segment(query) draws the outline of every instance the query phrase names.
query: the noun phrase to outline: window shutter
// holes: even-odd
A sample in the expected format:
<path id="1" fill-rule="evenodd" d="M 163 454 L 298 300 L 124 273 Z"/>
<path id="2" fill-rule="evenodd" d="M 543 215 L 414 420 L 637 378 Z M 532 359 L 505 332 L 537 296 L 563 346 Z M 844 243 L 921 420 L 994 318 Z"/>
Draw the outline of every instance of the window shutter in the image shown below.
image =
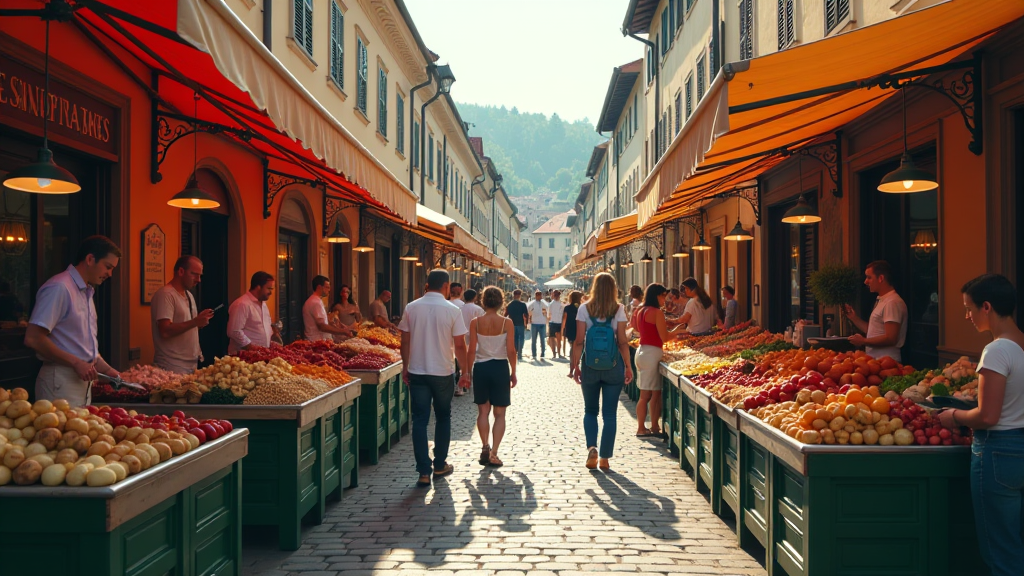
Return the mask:
<path id="1" fill-rule="evenodd" d="M 368 64 L 367 49 L 360 38 L 357 42 L 357 106 L 365 116 L 367 109 L 367 98 Z"/>
<path id="2" fill-rule="evenodd" d="M 293 5 L 293 38 L 297 44 L 303 47 L 304 43 L 303 39 L 304 35 L 304 6 L 305 0 L 294 0 Z"/>
<path id="3" fill-rule="evenodd" d="M 673 0 L 676 6 L 676 27 L 678 28 L 683 25 L 685 11 L 683 7 L 683 0 Z"/>
<path id="4" fill-rule="evenodd" d="M 399 152 L 404 153 L 404 100 L 401 94 L 396 94 L 396 148 Z"/>
<path id="5" fill-rule="evenodd" d="M 313 51 L 313 9 L 312 0 L 304 0 L 303 4 L 304 28 L 305 35 L 304 36 L 302 45 L 303 45 L 308 54 L 312 55 Z"/>
<path id="6" fill-rule="evenodd" d="M 382 136 L 387 137 L 387 72 L 381 68 L 379 71 L 379 84 L 378 91 L 379 95 L 378 110 L 378 130 Z"/>
<path id="7" fill-rule="evenodd" d="M 841 22 L 848 17 L 850 8 L 849 4 L 849 0 L 825 0 L 825 31 L 826 35 L 832 32 L 837 26 Z"/>
<path id="8" fill-rule="evenodd" d="M 697 85 L 696 101 L 699 102 L 703 96 L 705 91 L 706 73 L 706 64 L 705 55 L 702 54 L 697 61 L 696 65 Z"/>
<path id="9" fill-rule="evenodd" d="M 343 51 L 344 41 L 344 16 L 336 3 L 331 1 L 331 18 L 330 73 L 331 77 L 339 86 L 343 87 L 344 69 Z"/>
<path id="10" fill-rule="evenodd" d="M 675 128 L 674 133 L 678 134 L 681 128 L 682 123 L 681 118 L 681 93 L 677 93 L 675 99 L 675 108 L 674 112 L 675 120 Z"/>
<path id="11" fill-rule="evenodd" d="M 661 20 L 661 26 L 663 42 L 662 41 L 661 51 L 662 57 L 666 54 L 669 46 L 672 40 L 670 32 L 670 11 L 667 7 L 662 13 Z"/>
<path id="12" fill-rule="evenodd" d="M 740 59 L 745 60 L 753 58 L 753 36 L 754 32 L 753 25 L 753 12 L 752 8 L 753 0 L 742 0 L 740 7 Z"/>
<path id="13" fill-rule="evenodd" d="M 687 79 L 685 85 L 685 116 L 687 120 L 691 116 L 693 109 L 693 101 L 692 97 L 693 89 L 693 78 L 691 74 Z"/>

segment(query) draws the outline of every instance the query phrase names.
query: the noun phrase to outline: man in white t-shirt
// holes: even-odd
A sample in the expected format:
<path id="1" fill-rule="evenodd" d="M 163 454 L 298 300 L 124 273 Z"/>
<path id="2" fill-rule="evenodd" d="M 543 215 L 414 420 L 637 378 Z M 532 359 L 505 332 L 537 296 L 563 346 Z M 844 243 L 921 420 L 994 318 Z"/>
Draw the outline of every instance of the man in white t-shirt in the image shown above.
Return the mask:
<path id="1" fill-rule="evenodd" d="M 465 326 L 468 328 L 472 319 L 481 316 L 485 314 L 484 310 L 474 302 L 477 295 L 477 291 L 472 289 L 467 289 L 463 294 L 462 298 L 449 300 L 454 304 L 459 305 L 461 302 L 461 312 Z M 465 395 L 467 391 L 460 387 L 456 387 L 455 396 L 458 397 Z M 457 377 L 461 377 L 461 365 L 457 364 Z M 467 333 L 466 338 L 468 347 L 469 337 Z"/>
<path id="2" fill-rule="evenodd" d="M 550 321 L 548 328 L 549 345 L 552 349 L 554 358 L 564 357 L 562 346 L 562 336 L 563 330 L 562 321 L 564 306 L 561 301 L 561 292 L 557 290 L 553 290 L 548 308 Z"/>
<path id="3" fill-rule="evenodd" d="M 343 326 L 334 326 L 330 325 L 323 299 L 331 294 L 331 287 L 329 279 L 322 275 L 317 275 L 312 281 L 313 293 L 303 305 L 302 312 L 304 327 L 304 332 L 306 339 L 311 341 L 332 340 L 334 335 L 347 336 L 352 336 L 353 332 L 350 328 Z"/>
<path id="4" fill-rule="evenodd" d="M 908 328 L 908 310 L 904 301 L 896 292 L 891 283 L 891 267 L 886 261 L 873 261 L 866 266 L 864 283 L 871 292 L 879 295 L 867 323 L 859 318 L 849 304 L 843 306 L 845 315 L 866 335 L 855 334 L 848 339 L 855 346 L 864 346 L 867 353 L 874 358 L 888 356 L 901 363 L 901 349 L 905 342 Z"/>
<path id="5" fill-rule="evenodd" d="M 548 305 L 542 298 L 542 292 L 538 289 L 535 293 L 535 300 L 530 302 L 527 307 L 528 312 L 531 320 L 531 333 L 532 351 L 534 360 L 538 360 L 537 351 L 537 342 L 539 337 L 541 344 L 541 354 L 540 358 L 543 358 L 546 351 L 545 341 L 549 316 L 549 310 Z"/>
<path id="6" fill-rule="evenodd" d="M 403 365 L 403 380 L 409 387 L 411 400 L 413 448 L 419 477 L 416 486 L 430 487 L 432 473 L 435 478 L 450 475 L 454 467 L 446 462 L 451 436 L 451 407 L 455 385 L 455 360 L 465 367 L 467 349 L 465 337 L 467 333 L 459 308 L 447 300 L 449 292 L 449 273 L 438 268 L 427 275 L 427 289 L 424 296 L 408 304 L 398 326 L 401 336 L 401 353 Z M 432 404 L 435 418 L 434 458 L 430 458 L 427 431 Z M 465 371 L 458 384 L 464 388 L 469 387 L 469 372 Z"/>
<path id="7" fill-rule="evenodd" d="M 448 300 L 461 309 L 462 309 L 467 301 L 463 299 L 463 287 L 460 282 L 450 283 L 450 291 Z"/>
<path id="8" fill-rule="evenodd" d="M 202 356 L 199 340 L 199 329 L 207 326 L 214 313 L 210 308 L 199 311 L 191 291 L 200 282 L 203 272 L 203 263 L 196 256 L 182 256 L 175 261 L 172 280 L 152 296 L 151 307 L 152 331 L 155 351 L 153 364 L 162 369 L 181 374 L 190 374 L 195 371 Z"/>

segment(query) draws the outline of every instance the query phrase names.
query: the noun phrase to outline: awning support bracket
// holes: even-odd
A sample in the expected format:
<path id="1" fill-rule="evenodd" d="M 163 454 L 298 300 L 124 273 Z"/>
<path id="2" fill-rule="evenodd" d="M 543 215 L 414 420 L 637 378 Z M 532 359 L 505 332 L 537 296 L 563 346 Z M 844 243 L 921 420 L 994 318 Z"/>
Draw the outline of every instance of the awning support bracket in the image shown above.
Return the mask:
<path id="1" fill-rule="evenodd" d="M 710 197 L 714 199 L 723 199 L 735 197 L 745 200 L 750 204 L 754 212 L 756 224 L 761 226 L 761 199 L 759 182 L 754 184 L 736 188 L 729 191 L 716 194 Z"/>
<path id="2" fill-rule="evenodd" d="M 692 214 L 676 219 L 678 233 L 678 225 L 687 225 L 693 228 L 699 239 L 704 239 L 704 210 L 700 209 L 697 213 Z"/>
<path id="3" fill-rule="evenodd" d="M 155 184 L 161 182 L 163 177 L 160 168 L 170 147 L 179 140 L 195 133 L 206 133 L 215 135 L 224 134 L 230 134 L 242 141 L 247 143 L 254 137 L 251 132 L 234 128 L 220 124 L 196 119 L 185 115 L 155 110 L 154 114 L 151 153 L 152 158 L 151 167 L 151 183 Z"/>
<path id="4" fill-rule="evenodd" d="M 324 237 L 330 234 L 330 224 L 336 216 L 337 216 L 345 209 L 359 206 L 359 204 L 347 202 L 331 196 L 327 194 L 325 186 L 323 196 L 323 224 L 322 228 Z"/>
<path id="5" fill-rule="evenodd" d="M 322 188 L 326 194 L 326 183 L 320 180 L 315 180 L 301 177 L 270 169 L 268 165 L 269 161 L 263 161 L 264 180 L 263 203 L 263 216 L 265 220 L 271 216 L 271 208 L 275 199 L 282 190 L 288 186 L 296 184 L 303 184 L 315 188 Z"/>
<path id="6" fill-rule="evenodd" d="M 841 140 L 841 131 L 836 133 L 835 140 L 812 146 L 806 147 L 790 152 L 784 152 L 784 155 L 798 155 L 815 160 L 824 166 L 833 184 L 832 195 L 837 198 L 842 198 L 843 194 L 842 185 Z"/>

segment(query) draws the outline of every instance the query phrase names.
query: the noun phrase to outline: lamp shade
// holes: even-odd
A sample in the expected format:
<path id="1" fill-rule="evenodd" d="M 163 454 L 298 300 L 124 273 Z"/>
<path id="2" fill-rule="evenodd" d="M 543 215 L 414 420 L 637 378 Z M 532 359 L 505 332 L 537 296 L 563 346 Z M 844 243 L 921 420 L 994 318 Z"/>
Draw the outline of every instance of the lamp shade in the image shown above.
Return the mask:
<path id="1" fill-rule="evenodd" d="M 753 235 L 742 227 L 741 223 L 738 219 L 734 227 L 723 239 L 729 241 L 748 241 L 753 240 Z"/>
<path id="2" fill-rule="evenodd" d="M 449 65 L 441 65 L 437 67 L 437 76 L 439 84 L 439 89 L 441 93 L 449 94 L 452 84 L 456 81 Z"/>
<path id="3" fill-rule="evenodd" d="M 692 246 L 692 250 L 703 251 L 711 250 L 711 246 L 706 242 L 703 236 L 701 236 L 698 242 Z"/>
<path id="4" fill-rule="evenodd" d="M 927 191 L 938 188 L 938 184 L 934 175 L 927 171 L 917 168 L 909 154 L 904 152 L 899 168 L 885 175 L 877 188 L 880 192 L 889 193 L 911 193 Z"/>
<path id="5" fill-rule="evenodd" d="M 680 244 L 676 251 L 672 253 L 672 258 L 684 258 L 689 256 L 689 249 L 684 242 Z"/>
<path id="6" fill-rule="evenodd" d="M 366 239 L 362 237 L 360 237 L 357 243 L 358 244 L 351 249 L 354 251 L 359 252 L 366 253 L 374 251 L 374 246 L 370 245 Z"/>
<path id="7" fill-rule="evenodd" d="M 934 232 L 930 229 L 923 229 L 916 232 L 913 242 L 910 247 L 927 253 L 939 246 Z"/>
<path id="8" fill-rule="evenodd" d="M 820 222 L 822 219 L 815 208 L 813 207 L 801 196 L 796 205 L 786 211 L 781 221 L 790 224 L 811 224 Z"/>
<path id="9" fill-rule="evenodd" d="M 350 238 L 346 235 L 342 229 L 340 221 L 336 221 L 334 230 L 327 236 L 326 241 L 330 243 L 350 243 Z"/>
<path id="10" fill-rule="evenodd" d="M 219 207 L 220 203 L 211 195 L 199 188 L 198 182 L 194 173 L 193 174 L 186 185 L 185 189 L 175 195 L 168 201 L 168 205 L 179 208 L 186 209 L 211 209 Z"/>
<path id="11" fill-rule="evenodd" d="M 662 251 L 657 258 L 658 263 L 659 262 L 664 262 L 666 259 L 665 255 Z"/>
<path id="12" fill-rule="evenodd" d="M 410 245 L 407 250 L 407 251 L 404 255 L 400 257 L 400 260 L 414 262 L 419 260 L 419 257 L 415 253 L 412 246 Z"/>
<path id="13" fill-rule="evenodd" d="M 649 253 L 645 252 L 644 256 L 640 259 L 640 262 L 647 263 L 649 263 L 653 261 L 653 260 L 649 254 Z"/>
<path id="14" fill-rule="evenodd" d="M 37 161 L 12 171 L 6 177 L 3 184 L 9 188 L 23 192 L 45 194 L 66 194 L 78 192 L 82 189 L 75 176 L 65 169 L 60 167 L 53 161 L 52 152 L 45 146 L 38 150 Z"/>

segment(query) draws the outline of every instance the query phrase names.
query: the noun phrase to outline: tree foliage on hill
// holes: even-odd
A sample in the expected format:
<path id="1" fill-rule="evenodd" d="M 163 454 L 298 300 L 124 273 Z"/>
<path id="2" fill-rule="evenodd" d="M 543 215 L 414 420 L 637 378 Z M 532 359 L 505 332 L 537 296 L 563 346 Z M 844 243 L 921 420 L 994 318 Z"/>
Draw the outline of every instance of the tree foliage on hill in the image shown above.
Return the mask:
<path id="1" fill-rule="evenodd" d="M 538 113 L 521 113 L 515 108 L 458 104 L 460 113 L 464 120 L 476 125 L 470 128 L 470 134 L 484 138 L 484 153 L 491 158 L 502 175 L 504 188 L 511 196 L 528 196 L 547 191 L 555 192 L 556 198 L 574 200 L 582 183 L 587 180 L 585 174 L 588 162 L 594 146 L 604 141 L 587 119 L 567 123 L 554 113 L 550 118 Z"/>

